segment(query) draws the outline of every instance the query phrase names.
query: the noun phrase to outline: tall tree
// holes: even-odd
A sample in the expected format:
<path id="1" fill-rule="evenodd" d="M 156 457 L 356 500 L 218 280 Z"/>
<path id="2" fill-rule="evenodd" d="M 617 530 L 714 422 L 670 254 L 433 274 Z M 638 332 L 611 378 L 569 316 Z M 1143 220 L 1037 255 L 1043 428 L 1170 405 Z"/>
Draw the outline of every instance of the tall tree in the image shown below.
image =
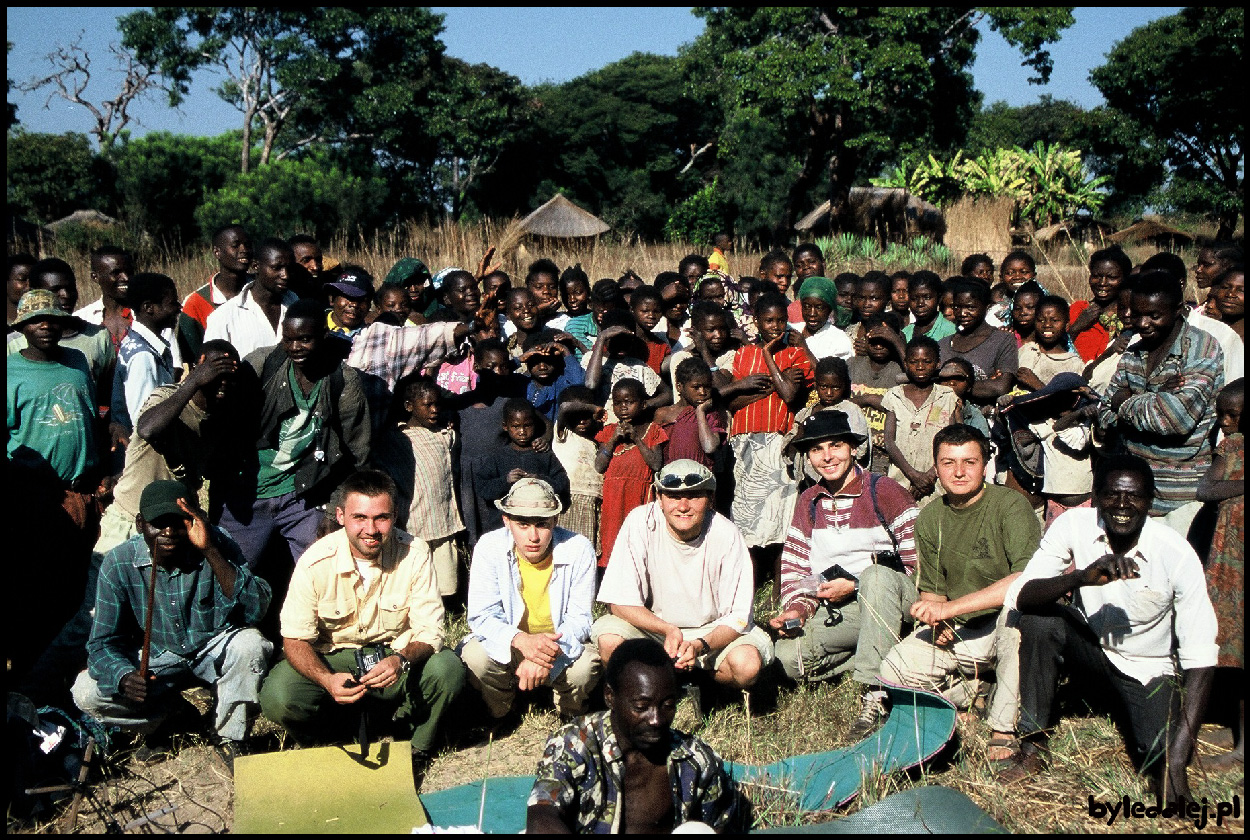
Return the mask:
<path id="1" fill-rule="evenodd" d="M 978 101 L 969 71 L 980 35 L 977 25 L 984 21 L 1021 52 L 1036 75 L 1031 81 L 1046 82 L 1053 64 L 1045 47 L 1073 22 L 1071 7 L 802 7 L 764 8 L 700 7 L 694 12 L 708 21 L 704 32 L 687 51 L 692 80 L 708 92 L 718 94 L 729 126 L 739 117 L 780 117 L 800 151 L 801 171 L 789 185 L 778 232 L 787 236 L 813 187 L 826 177 L 836 222 L 845 204 L 849 189 L 861 173 L 921 142 L 945 149 L 959 141 Z"/>
<path id="2" fill-rule="evenodd" d="M 699 172 L 684 172 L 689 162 L 714 132 L 714 121 L 686 91 L 681 62 L 673 57 L 638 53 L 559 85 L 543 85 L 529 91 L 522 125 L 480 198 L 482 210 L 504 212 L 535 207 L 559 191 L 590 209 L 616 228 L 650 236 L 658 236 L 673 206 L 697 187 Z"/>
<path id="3" fill-rule="evenodd" d="M 1191 7 L 1138 28 L 1112 49 L 1106 64 L 1092 71 L 1089 78 L 1105 98 L 1108 105 L 1097 114 L 1104 148 L 1099 150 L 1117 176 L 1123 166 L 1131 172 L 1157 172 L 1157 168 L 1143 167 L 1142 149 L 1171 168 L 1161 199 L 1177 208 L 1209 213 L 1219 219 L 1219 237 L 1230 238 L 1244 209 L 1244 165 L 1240 143 L 1245 131 L 1246 80 L 1243 53 L 1244 8 Z M 1118 176 L 1116 187 L 1147 196 L 1157 184 L 1139 178 L 1135 182 Z"/>
<path id="4" fill-rule="evenodd" d="M 309 7 L 298 11 L 260 7 L 157 7 L 149 11 L 140 11 L 118 18 L 124 44 L 133 50 L 142 62 L 158 66 L 172 84 L 170 91 L 170 105 L 177 105 L 189 90 L 191 74 L 200 67 L 211 67 L 225 78 L 215 91 L 242 113 L 241 171 L 245 173 L 251 168 L 252 131 L 259 126 L 263 136 L 260 163 L 268 163 L 275 141 L 308 88 L 338 72 L 336 58 L 351 36 L 332 25 L 336 11 Z"/>

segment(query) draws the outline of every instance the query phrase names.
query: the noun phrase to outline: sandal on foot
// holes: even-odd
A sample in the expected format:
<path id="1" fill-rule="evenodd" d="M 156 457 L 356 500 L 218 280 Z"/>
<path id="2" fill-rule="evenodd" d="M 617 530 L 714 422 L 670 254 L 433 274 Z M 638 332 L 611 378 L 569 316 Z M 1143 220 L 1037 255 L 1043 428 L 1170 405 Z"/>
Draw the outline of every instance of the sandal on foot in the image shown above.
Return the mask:
<path id="1" fill-rule="evenodd" d="M 993 769 L 1003 769 L 1015 763 L 1020 756 L 1022 747 L 1021 741 L 1014 735 L 1008 735 L 996 734 L 991 737 L 986 746 L 987 750 L 987 761 Z M 988 751 L 995 749 L 1009 749 L 1008 754 L 997 758 L 989 758 Z"/>

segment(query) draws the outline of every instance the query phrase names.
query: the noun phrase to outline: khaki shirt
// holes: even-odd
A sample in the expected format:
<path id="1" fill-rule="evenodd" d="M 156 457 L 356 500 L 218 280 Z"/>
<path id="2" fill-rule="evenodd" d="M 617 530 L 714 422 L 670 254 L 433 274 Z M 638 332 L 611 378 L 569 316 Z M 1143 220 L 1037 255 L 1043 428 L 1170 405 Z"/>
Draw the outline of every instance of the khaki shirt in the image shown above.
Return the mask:
<path id="1" fill-rule="evenodd" d="M 345 530 L 339 530 L 318 540 L 301 556 L 294 570 L 280 616 L 282 637 L 310 642 L 319 653 L 384 643 L 399 651 L 415 640 L 428 644 L 436 651 L 442 648 L 444 632 L 444 611 L 437 587 L 431 553 L 426 542 L 394 528 L 380 559 L 381 572 L 365 590 L 351 553 Z"/>

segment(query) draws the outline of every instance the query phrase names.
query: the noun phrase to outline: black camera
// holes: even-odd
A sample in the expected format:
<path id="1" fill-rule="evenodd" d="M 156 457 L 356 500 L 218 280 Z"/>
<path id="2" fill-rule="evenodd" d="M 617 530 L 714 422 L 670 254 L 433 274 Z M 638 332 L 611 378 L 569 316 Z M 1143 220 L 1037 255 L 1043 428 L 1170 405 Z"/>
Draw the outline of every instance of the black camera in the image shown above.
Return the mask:
<path id="1" fill-rule="evenodd" d="M 355 651 L 355 658 L 356 670 L 353 677 L 359 680 L 386 658 L 385 648 L 381 645 L 361 647 Z"/>
<path id="2" fill-rule="evenodd" d="M 820 575 L 821 579 L 826 582 L 841 579 L 854 581 L 858 579 L 855 576 L 846 570 L 839 564 L 834 564 L 823 571 Z"/>
<path id="3" fill-rule="evenodd" d="M 901 573 L 906 574 L 904 565 L 900 555 L 895 551 L 883 551 L 874 553 L 873 558 L 875 564 L 881 565 Z"/>

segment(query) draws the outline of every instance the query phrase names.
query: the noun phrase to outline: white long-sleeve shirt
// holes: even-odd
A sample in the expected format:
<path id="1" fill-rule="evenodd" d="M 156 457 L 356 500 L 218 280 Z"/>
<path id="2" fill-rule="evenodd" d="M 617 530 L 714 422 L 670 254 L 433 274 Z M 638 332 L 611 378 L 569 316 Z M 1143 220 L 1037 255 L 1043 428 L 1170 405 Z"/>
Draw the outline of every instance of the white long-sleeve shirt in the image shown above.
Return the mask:
<path id="1" fill-rule="evenodd" d="M 1172 652 L 1175 646 L 1180 667 L 1185 670 L 1216 666 L 1218 647 L 1216 643 L 1217 620 L 1209 597 L 1201 562 L 1186 540 L 1167 526 L 1148 518 L 1134 548 L 1125 555 L 1137 563 L 1140 577 L 1114 581 L 1103 586 L 1078 586 L 1072 604 L 1085 618 L 1112 664 L 1122 673 L 1144 684 L 1157 677 L 1176 673 Z M 1075 571 L 1083 570 L 1111 551 L 1099 512 L 1091 507 L 1066 511 L 1052 523 L 1021 576 L 1009 587 L 1004 608 L 1016 610 L 1019 593 L 1030 581 L 1058 577 L 1075 565 Z"/>

